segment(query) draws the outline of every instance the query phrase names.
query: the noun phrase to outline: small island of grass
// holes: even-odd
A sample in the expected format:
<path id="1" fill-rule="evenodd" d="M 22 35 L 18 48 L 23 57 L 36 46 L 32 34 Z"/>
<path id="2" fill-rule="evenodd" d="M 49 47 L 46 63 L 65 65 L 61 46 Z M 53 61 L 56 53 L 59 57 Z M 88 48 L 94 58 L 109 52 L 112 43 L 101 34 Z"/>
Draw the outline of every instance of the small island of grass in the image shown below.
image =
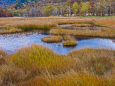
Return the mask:
<path id="1" fill-rule="evenodd" d="M 61 36 L 48 36 L 44 37 L 41 39 L 43 42 L 52 43 L 57 43 L 62 41 L 63 39 L 63 37 Z"/>

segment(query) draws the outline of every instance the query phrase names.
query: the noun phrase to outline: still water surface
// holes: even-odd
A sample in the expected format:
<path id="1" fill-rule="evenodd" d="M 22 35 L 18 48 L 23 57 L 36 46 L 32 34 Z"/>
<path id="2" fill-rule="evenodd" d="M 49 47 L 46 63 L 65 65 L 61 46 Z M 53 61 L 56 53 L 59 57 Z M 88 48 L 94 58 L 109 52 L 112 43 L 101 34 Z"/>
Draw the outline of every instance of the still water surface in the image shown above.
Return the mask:
<path id="1" fill-rule="evenodd" d="M 110 39 L 96 38 L 88 39 L 78 40 L 78 45 L 76 47 L 72 47 L 66 48 L 68 47 L 63 47 L 63 42 L 59 43 L 61 44 L 57 43 L 45 43 L 41 41 L 41 37 L 47 36 L 47 34 L 41 34 L 33 33 L 35 34 L 23 35 L 18 35 L 20 36 L 12 35 L 0 35 L 0 48 L 4 50 L 8 53 L 12 53 L 17 51 L 20 47 L 28 46 L 32 44 L 38 44 L 48 47 L 54 51 L 55 52 L 59 54 L 68 54 L 70 51 L 75 50 L 81 49 L 84 48 L 105 48 L 114 49 L 115 51 L 115 41 L 114 43 L 112 39 Z"/>

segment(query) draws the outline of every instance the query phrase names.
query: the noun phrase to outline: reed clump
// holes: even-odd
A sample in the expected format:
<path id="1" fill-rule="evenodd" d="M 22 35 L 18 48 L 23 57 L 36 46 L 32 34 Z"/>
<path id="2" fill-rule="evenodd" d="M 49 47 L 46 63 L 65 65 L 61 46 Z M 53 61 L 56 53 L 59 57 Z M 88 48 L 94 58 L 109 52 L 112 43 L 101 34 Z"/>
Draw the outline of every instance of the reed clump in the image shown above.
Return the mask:
<path id="1" fill-rule="evenodd" d="M 1 50 L 0 51 L 0 65 L 6 64 L 5 59 L 5 58 L 7 55 L 7 53 L 5 51 Z"/>
<path id="2" fill-rule="evenodd" d="M 17 28 L 8 26 L 8 27 L 3 28 L 3 30 L 0 30 L 0 34 L 7 34 L 18 33 L 22 32 L 22 30 Z"/>
<path id="3" fill-rule="evenodd" d="M 12 62 L 16 66 L 20 68 L 22 68 L 26 70 L 30 70 L 36 72 L 40 72 L 38 73 L 45 71 L 49 71 L 47 72 L 55 74 L 57 73 L 65 71 L 71 67 L 72 63 L 72 59 L 68 58 L 70 57 L 64 56 L 63 56 L 56 54 L 51 50 L 42 46 L 38 45 L 31 45 L 31 46 L 24 48 L 22 48 L 12 55 L 11 56 L 8 60 L 8 61 Z"/>
<path id="4" fill-rule="evenodd" d="M 26 25 L 21 25 L 15 26 L 18 28 L 23 30 L 24 31 L 29 31 L 36 30 L 49 31 L 51 28 L 56 27 L 56 24 L 45 24 L 41 25 L 33 24 L 24 24 Z"/>
<path id="5" fill-rule="evenodd" d="M 71 26 L 76 27 L 94 27 L 90 24 L 74 24 Z"/>
<path id="6" fill-rule="evenodd" d="M 1 57 L 5 57 L 7 54 L 4 50 L 0 50 L 0 55 Z"/>
<path id="7" fill-rule="evenodd" d="M 73 37 L 69 35 L 64 35 L 63 39 L 64 38 L 63 46 L 68 47 L 73 47 L 77 45 L 77 40 Z"/>
<path id="8" fill-rule="evenodd" d="M 73 40 L 66 40 L 68 41 L 64 41 L 63 46 L 68 47 L 76 46 L 77 44 L 77 42 Z"/>
<path id="9" fill-rule="evenodd" d="M 25 71 L 19 68 L 15 68 L 17 67 L 10 65 L 12 64 L 6 63 L 8 64 L 1 65 L 0 68 L 1 72 L 0 70 L 0 79 L 1 83 L 0 81 L 0 86 L 10 86 L 18 83 L 19 82 L 26 80 L 27 77 L 29 73 L 25 73 Z"/>
<path id="10" fill-rule="evenodd" d="M 68 24 L 94 24 L 95 22 L 96 21 L 88 20 L 79 20 L 77 21 L 63 21 L 58 23 L 59 25 Z"/>
<path id="11" fill-rule="evenodd" d="M 57 43 L 62 41 L 63 39 L 63 37 L 58 35 L 59 36 L 47 36 L 42 38 L 41 40 L 48 43 Z"/>
<path id="12" fill-rule="evenodd" d="M 82 68 L 83 68 L 82 70 L 84 69 L 90 73 L 92 73 L 98 75 L 102 75 L 106 74 L 106 72 L 110 71 L 113 67 L 114 69 L 115 63 L 114 65 L 115 59 L 115 51 L 111 50 L 100 49 L 96 49 L 84 48 L 86 49 L 77 50 L 70 52 L 69 55 L 70 56 L 73 58 L 79 59 L 78 65 Z"/>
<path id="13" fill-rule="evenodd" d="M 76 73 L 69 73 L 67 74 L 61 75 L 53 77 L 37 77 L 34 79 L 30 81 L 18 84 L 18 86 L 114 86 L 114 84 L 110 82 L 110 81 L 103 77 L 100 77 L 96 76 L 96 77 L 93 75 L 84 74 L 80 73 L 82 74 Z"/>
<path id="14" fill-rule="evenodd" d="M 63 29 L 54 29 L 50 30 L 50 34 L 55 35 L 70 35 L 75 36 L 78 37 L 76 36 L 85 37 L 95 37 L 108 38 L 114 38 L 115 36 L 115 29 L 112 29 L 108 28 L 110 29 L 96 30 L 77 30 Z"/>
<path id="15" fill-rule="evenodd" d="M 10 86 L 11 84 L 15 86 L 47 86 L 80 86 L 91 86 L 89 85 L 98 86 L 114 86 L 114 79 L 115 73 L 114 75 L 115 63 L 115 52 L 114 50 L 100 49 L 93 49 L 87 48 L 79 50 L 75 50 L 71 52 L 67 55 L 59 55 L 55 53 L 51 50 L 45 47 L 38 45 L 33 44 L 33 45 L 19 49 L 17 52 L 9 55 L 3 53 L 4 56 L 9 58 L 5 58 L 6 64 L 4 64 L 0 65 L 0 85 L 3 86 Z M 113 72 L 111 76 L 113 77 L 111 77 L 107 76 L 112 72 Z M 65 36 L 66 40 L 69 39 L 69 36 Z"/>

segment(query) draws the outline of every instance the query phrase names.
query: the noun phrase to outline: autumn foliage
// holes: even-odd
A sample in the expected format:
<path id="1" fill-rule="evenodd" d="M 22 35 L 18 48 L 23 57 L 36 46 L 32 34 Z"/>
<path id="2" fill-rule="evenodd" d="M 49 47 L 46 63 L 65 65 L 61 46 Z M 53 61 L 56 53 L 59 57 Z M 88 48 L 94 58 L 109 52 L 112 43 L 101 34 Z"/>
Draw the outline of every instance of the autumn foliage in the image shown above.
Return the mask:
<path id="1" fill-rule="evenodd" d="M 1 8 L 0 9 L 0 17 L 12 17 L 14 15 L 12 13 L 8 11 Z"/>

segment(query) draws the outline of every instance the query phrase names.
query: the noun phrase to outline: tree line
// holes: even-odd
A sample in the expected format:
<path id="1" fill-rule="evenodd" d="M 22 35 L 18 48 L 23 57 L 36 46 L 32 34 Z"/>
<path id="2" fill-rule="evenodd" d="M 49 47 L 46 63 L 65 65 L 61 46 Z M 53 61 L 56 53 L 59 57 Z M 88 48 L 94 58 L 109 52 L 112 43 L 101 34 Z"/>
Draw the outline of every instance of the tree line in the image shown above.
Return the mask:
<path id="1" fill-rule="evenodd" d="M 18 0 L 18 3 L 14 3 L 13 5 L 9 6 L 6 8 L 5 8 L 7 12 L 5 12 L 13 15 L 11 16 L 22 16 L 26 17 L 43 16 L 111 16 L 115 15 L 115 0 Z M 2 13 L 1 11 L 0 9 L 0 13 Z"/>

